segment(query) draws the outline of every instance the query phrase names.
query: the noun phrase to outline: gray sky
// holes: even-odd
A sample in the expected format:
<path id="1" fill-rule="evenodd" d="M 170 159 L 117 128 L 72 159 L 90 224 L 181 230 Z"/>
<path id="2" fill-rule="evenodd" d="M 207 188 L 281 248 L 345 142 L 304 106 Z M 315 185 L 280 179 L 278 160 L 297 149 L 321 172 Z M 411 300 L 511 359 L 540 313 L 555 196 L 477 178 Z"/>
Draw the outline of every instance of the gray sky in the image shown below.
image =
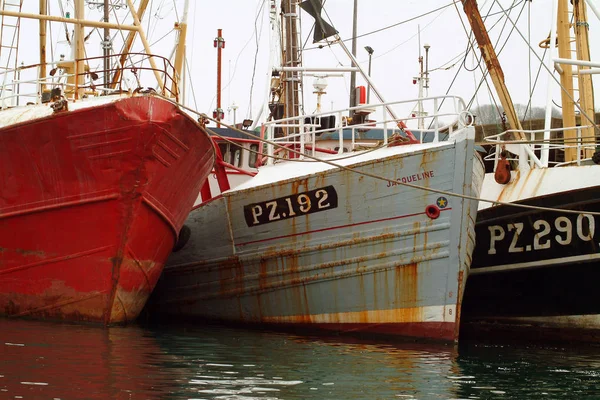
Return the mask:
<path id="1" fill-rule="evenodd" d="M 441 95 L 448 91 L 450 83 L 460 71 L 450 92 L 469 101 L 482 74 L 476 63 L 480 53 L 470 51 L 465 60 L 464 53 L 468 43 L 463 22 L 469 28 L 460 3 L 455 6 L 448 0 L 358 0 L 358 19 L 357 59 L 366 70 L 368 62 L 367 45 L 375 50 L 372 61 L 372 77 L 387 101 L 417 98 L 418 89 L 411 79 L 419 72 L 418 57 L 424 43 L 429 43 L 430 95 Z M 209 114 L 216 106 L 216 51 L 212 42 L 221 27 L 226 42 L 222 62 L 222 107 L 230 121 L 234 116 L 226 111 L 234 102 L 238 105 L 237 120 L 256 117 L 265 100 L 270 39 L 270 30 L 267 12 L 269 0 L 222 0 L 218 2 L 199 0 L 191 0 L 187 52 L 190 68 L 186 104 Z M 541 64 L 528 50 L 526 42 L 514 30 L 506 43 L 512 24 L 506 24 L 496 0 L 479 0 L 481 15 L 492 14 L 486 21 L 493 43 L 506 44 L 499 57 L 514 103 L 526 103 L 529 97 L 530 81 L 535 79 Z M 544 51 L 536 45 L 550 33 L 552 0 L 497 0 L 506 9 L 514 5 L 509 14 L 517 23 L 520 32 L 534 44 L 536 52 L 541 56 Z M 176 10 L 181 13 L 184 0 L 177 0 L 175 9 L 172 0 L 152 0 L 143 22 L 152 43 L 167 34 L 172 28 Z M 325 12 L 344 40 L 352 37 L 353 0 L 326 0 Z M 304 59 L 304 66 L 322 66 L 349 65 L 349 61 L 339 48 L 315 49 L 311 39 L 307 43 Z M 327 93 L 323 99 L 323 110 L 345 108 L 348 104 L 350 76 L 346 74 L 344 78 L 329 78 Z M 27 51 L 20 50 L 19 60 L 27 64 L 37 62 L 37 52 L 30 51 L 37 42 L 37 24 L 25 24 L 20 43 Z M 600 62 L 600 23 L 589 9 L 591 61 Z M 548 74 L 543 68 L 533 96 L 534 106 L 545 105 Z M 316 99 L 312 92 L 312 77 L 305 80 L 305 112 L 315 111 Z M 175 37 L 170 34 L 153 47 L 154 52 L 169 56 Z M 63 25 L 52 23 L 53 38 L 63 41 L 62 50 L 53 47 L 56 53 L 67 52 Z M 313 20 L 302 11 L 302 32 L 304 41 L 310 32 Z M 484 85 L 474 105 L 492 103 L 491 97 Z M 88 53 L 99 52 L 99 34 L 92 33 Z M 36 12 L 38 2 L 29 0 L 23 11 Z M 100 19 L 100 11 L 87 9 L 86 18 Z M 59 15 L 58 2 L 50 0 L 53 15 Z M 560 104 L 558 88 L 554 85 L 554 100 Z M 600 90 L 596 89 L 596 108 L 600 107 Z M 396 24 L 400 24 L 373 34 L 368 33 Z M 421 17 L 417 17 L 438 8 L 443 9 Z M 476 71 L 470 72 L 463 68 L 463 58 L 467 67 Z M 359 76 L 356 84 L 365 84 Z M 597 74 L 593 80 L 600 86 Z M 69 7 L 73 1 L 63 1 Z M 351 49 L 351 40 L 345 42 Z"/>
<path id="2" fill-rule="evenodd" d="M 359 37 L 357 44 L 357 59 L 367 68 L 368 56 L 363 46 L 369 45 L 375 50 L 372 62 L 373 79 L 388 101 L 417 97 L 418 87 L 412 84 L 412 77 L 418 73 L 419 40 L 418 33 L 420 27 L 421 47 L 425 42 L 431 46 L 429 64 L 432 69 L 430 95 L 445 94 L 461 65 L 468 38 L 461 21 L 469 27 L 460 3 L 375 34 Z M 196 25 L 193 34 L 193 61 L 195 69 L 194 78 L 198 103 L 201 108 L 214 108 L 216 65 L 216 51 L 211 45 L 218 28 L 222 28 L 227 45 L 223 53 L 223 77 L 224 87 L 231 73 L 231 87 L 223 91 L 224 106 L 229 106 L 233 100 L 239 105 L 238 115 L 248 113 L 250 85 L 256 47 L 254 37 L 254 16 L 263 0 L 226 0 L 221 2 L 223 11 L 220 17 L 218 12 L 203 12 L 202 1 L 195 2 L 196 14 L 207 15 L 202 24 Z M 358 36 L 362 35 L 418 16 L 452 3 L 446 0 L 358 0 Z M 499 57 L 505 72 L 507 84 L 514 102 L 527 103 L 529 96 L 529 53 L 526 42 L 514 31 Z M 541 56 L 542 50 L 536 45 L 549 34 L 551 25 L 551 0 L 539 0 L 531 2 L 501 0 L 500 4 L 506 9 L 516 4 L 510 15 L 515 21 L 522 10 L 517 26 L 526 38 L 529 34 L 536 50 Z M 353 0 L 326 0 L 325 11 L 344 39 L 352 37 Z M 254 116 L 264 97 L 265 68 L 269 35 L 264 11 L 258 21 L 263 24 L 252 104 Z M 328 92 L 323 101 L 324 108 L 343 108 L 348 104 L 349 76 L 342 78 L 329 78 Z M 325 48 L 303 52 L 305 66 L 350 64 L 339 49 Z M 462 69 L 450 93 L 470 99 L 481 76 L 479 69 L 474 73 Z M 600 25 L 594 15 L 589 11 L 592 60 L 600 61 L 600 46 L 592 44 L 600 42 Z M 543 70 L 533 98 L 535 106 L 545 105 L 547 72 Z M 500 44 L 505 42 L 510 26 L 506 26 L 502 32 L 503 20 L 489 31 L 494 43 L 500 36 Z M 316 103 L 312 90 L 312 78 L 305 80 L 306 111 L 313 111 Z M 485 15 L 494 4 L 491 13 L 500 13 L 500 7 L 491 0 L 485 1 L 479 0 L 480 12 Z M 479 50 L 475 54 L 470 51 L 465 64 L 471 69 L 476 68 Z M 312 22 L 310 17 L 303 13 L 303 38 L 308 35 Z M 481 105 L 492 102 L 487 90 L 482 90 L 477 98 Z M 530 68 L 533 81 L 539 68 L 539 61 L 532 55 Z M 488 28 L 500 20 L 501 13 L 486 20 Z M 209 95 L 198 96 L 199 89 L 208 91 Z M 556 88 L 554 98 L 560 104 L 559 93 Z M 310 39 L 306 47 L 314 48 Z M 439 66 L 455 66 L 445 70 Z M 364 82 L 358 77 L 357 84 Z"/>

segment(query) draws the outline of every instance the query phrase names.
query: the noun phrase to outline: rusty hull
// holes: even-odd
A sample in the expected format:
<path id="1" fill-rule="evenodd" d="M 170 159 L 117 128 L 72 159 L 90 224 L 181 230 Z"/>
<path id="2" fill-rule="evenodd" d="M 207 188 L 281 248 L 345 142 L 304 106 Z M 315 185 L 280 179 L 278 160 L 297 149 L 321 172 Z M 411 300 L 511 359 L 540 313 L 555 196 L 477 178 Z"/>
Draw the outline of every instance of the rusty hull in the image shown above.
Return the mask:
<path id="1" fill-rule="evenodd" d="M 211 139 L 197 128 L 195 123 L 167 101 L 151 96 L 141 96 L 120 99 L 27 121 L 0 129 L 0 314 L 11 317 L 46 318 L 107 324 L 131 321 L 137 317 L 156 283 L 181 227 L 213 163 L 214 155 Z"/>
<path id="2" fill-rule="evenodd" d="M 477 202 L 444 197 L 438 194 L 370 178 L 344 170 L 330 168 L 289 179 L 286 168 L 295 169 L 297 165 L 286 163 L 265 169 L 282 177 L 272 183 L 236 189 L 224 193 L 223 197 L 194 209 L 185 223 L 193 230 L 190 242 L 179 252 L 171 255 L 149 303 L 150 313 L 186 318 L 209 318 L 235 323 L 304 327 L 340 332 L 380 333 L 390 335 L 451 341 L 457 340 L 463 282 L 468 272 Z M 415 179 L 415 184 L 469 195 L 479 192 L 483 166 L 473 150 L 474 130 L 468 129 L 456 134 L 455 140 L 437 144 L 397 147 L 373 151 L 369 156 L 349 164 L 352 168 L 397 180 Z M 248 206 L 278 199 L 285 205 L 289 199 L 331 186 L 337 194 L 337 207 L 272 221 L 260 216 L 266 222 L 249 226 L 259 219 L 243 214 Z M 424 210 L 432 204 L 443 204 L 438 218 L 431 219 Z M 278 209 L 282 216 L 289 211 Z"/>

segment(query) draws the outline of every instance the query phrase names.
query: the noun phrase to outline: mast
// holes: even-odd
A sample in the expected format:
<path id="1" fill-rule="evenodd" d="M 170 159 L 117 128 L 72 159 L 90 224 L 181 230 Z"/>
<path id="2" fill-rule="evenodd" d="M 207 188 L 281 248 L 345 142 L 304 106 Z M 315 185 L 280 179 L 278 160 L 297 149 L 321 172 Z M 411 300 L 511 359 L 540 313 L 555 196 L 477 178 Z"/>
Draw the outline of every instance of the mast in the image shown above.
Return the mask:
<path id="1" fill-rule="evenodd" d="M 507 117 L 507 120 L 511 129 L 518 131 L 516 135 L 518 139 L 525 140 L 523 129 L 519 120 L 509 93 L 505 83 L 504 75 L 496 54 L 487 32 L 480 14 L 475 0 L 461 0 L 463 4 L 463 8 L 484 59 L 489 73 Z"/>
<path id="2" fill-rule="evenodd" d="M 297 67 L 301 65 L 301 50 L 299 47 L 299 33 L 297 21 L 298 15 L 297 2 L 292 0 L 282 0 L 281 6 L 283 22 L 283 28 L 282 33 L 283 37 L 282 44 L 282 65 L 286 67 Z M 298 72 L 288 71 L 283 73 L 284 118 L 293 117 L 300 115 L 300 76 Z"/>
<path id="3" fill-rule="evenodd" d="M 119 60 L 119 66 L 123 66 L 130 51 L 134 41 L 135 37 L 137 31 L 130 31 L 124 43 L 124 48 Z M 113 76 L 112 81 L 110 87 L 114 89 L 117 85 L 121 78 L 122 72 L 122 68 L 117 68 Z M 142 19 L 148 4 L 150 0 L 141 0 L 137 13 L 140 20 Z"/>
<path id="4" fill-rule="evenodd" d="M 182 76 L 184 60 L 186 52 L 186 44 L 187 23 L 189 4 L 189 0 L 186 0 L 184 4 L 184 8 L 181 22 L 176 26 L 179 31 L 174 67 L 175 71 L 175 75 L 173 79 L 171 92 L 176 95 L 179 93 L 178 87 Z"/>
<path id="5" fill-rule="evenodd" d="M 356 38 L 357 34 L 357 18 L 358 4 L 358 0 L 354 0 L 353 23 L 352 51 L 352 55 L 356 58 L 357 50 L 357 42 Z M 350 107 L 353 107 L 357 105 L 356 98 L 356 93 L 355 89 L 356 85 L 356 71 L 351 72 L 350 89 Z M 355 67 L 357 65 L 351 65 Z M 348 116 L 352 118 L 352 115 Z"/>
<path id="6" fill-rule="evenodd" d="M 45 20 L 39 19 L 39 34 L 40 38 L 39 45 L 40 61 L 39 78 L 43 80 L 46 76 L 46 28 L 47 24 Z M 47 15 L 47 0 L 39 0 L 39 11 L 40 15 Z"/>
<path id="7" fill-rule="evenodd" d="M 132 15 L 134 22 L 134 26 L 136 27 L 145 50 L 148 56 L 149 62 L 153 71 L 159 87 L 160 87 L 163 95 L 165 94 L 165 87 L 154 59 L 151 55 L 150 45 L 147 40 L 142 28 L 139 16 L 134 9 L 132 0 L 127 0 L 127 3 Z"/>
<path id="8" fill-rule="evenodd" d="M 111 47 L 110 29 L 106 27 L 104 29 L 103 49 L 104 63 L 104 88 L 109 88 L 110 84 L 110 58 L 109 60 Z M 104 11 L 103 20 L 105 23 L 109 23 L 109 0 L 104 0 L 104 4 L 103 11 Z"/>
<path id="9" fill-rule="evenodd" d="M 586 61 L 590 61 L 589 38 L 588 39 L 589 30 L 589 26 L 587 22 L 587 14 L 586 5 L 584 0 L 574 0 L 573 5 L 575 24 L 574 24 L 576 39 L 576 50 L 578 60 Z M 594 116 L 594 100 L 592 84 L 592 76 L 589 74 L 581 74 L 582 70 L 589 69 L 589 67 L 579 66 L 577 71 L 581 72 L 578 76 L 580 105 L 582 112 L 589 116 Z M 581 136 L 584 137 L 583 143 L 592 144 L 595 142 L 593 137 L 595 133 L 594 128 L 590 127 L 581 130 Z M 595 150 L 587 149 L 585 151 L 584 158 L 589 158 L 593 156 Z M 589 125 L 590 121 L 584 121 L 582 116 L 581 125 Z"/>
<path id="10" fill-rule="evenodd" d="M 75 99 L 80 99 L 83 93 L 84 73 L 85 69 L 84 68 L 84 39 L 85 37 L 84 26 L 80 24 L 76 24 L 74 28 L 73 52 L 75 61 Z M 74 0 L 74 11 L 75 19 L 80 21 L 84 19 L 84 0 Z"/>
<path id="11" fill-rule="evenodd" d="M 220 127 L 219 121 L 223 119 L 224 115 L 221 106 L 221 78 L 222 54 L 222 50 L 225 45 L 225 41 L 222 35 L 222 29 L 218 29 L 217 36 L 214 41 L 214 45 L 217 49 L 217 91 L 216 95 L 217 107 L 215 111 L 213 116 L 217 121 L 217 127 Z"/>
<path id="12" fill-rule="evenodd" d="M 570 30 L 570 22 L 568 4 L 568 0 L 558 0 L 557 23 L 557 30 L 558 52 L 560 58 L 565 59 L 571 59 Z M 571 96 L 565 96 L 561 91 L 561 100 L 563 127 L 576 127 L 575 110 L 575 105 Z M 571 66 L 567 66 L 560 71 L 560 82 L 565 92 L 573 94 L 573 74 Z M 565 147 L 565 162 L 576 160 L 577 156 L 577 149 L 574 147 Z M 577 138 L 577 131 L 573 129 L 563 130 L 564 139 L 572 143 Z"/>

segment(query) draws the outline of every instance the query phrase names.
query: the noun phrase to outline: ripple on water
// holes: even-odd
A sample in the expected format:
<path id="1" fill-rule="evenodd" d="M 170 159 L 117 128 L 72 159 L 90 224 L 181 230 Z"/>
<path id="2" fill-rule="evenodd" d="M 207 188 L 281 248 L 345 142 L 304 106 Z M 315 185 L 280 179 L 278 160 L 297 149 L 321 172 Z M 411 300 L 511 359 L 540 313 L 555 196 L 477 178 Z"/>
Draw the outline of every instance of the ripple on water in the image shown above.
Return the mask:
<path id="1" fill-rule="evenodd" d="M 509 346 L 462 346 L 457 349 L 451 346 L 408 343 L 381 343 L 336 337 L 312 337 L 260 331 L 238 330 L 212 326 L 194 327 L 130 327 L 101 329 L 61 324 L 45 324 L 29 321 L 1 321 L 4 346 L 0 346 L 0 390 L 5 398 L 15 397 L 59 399 L 78 398 L 81 393 L 96 393 L 98 398 L 189 399 L 230 399 L 251 400 L 376 398 L 421 399 L 498 399 L 519 398 L 536 399 L 559 398 L 600 399 L 600 372 L 599 351 Z M 22 391 L 28 390 L 28 397 Z"/>

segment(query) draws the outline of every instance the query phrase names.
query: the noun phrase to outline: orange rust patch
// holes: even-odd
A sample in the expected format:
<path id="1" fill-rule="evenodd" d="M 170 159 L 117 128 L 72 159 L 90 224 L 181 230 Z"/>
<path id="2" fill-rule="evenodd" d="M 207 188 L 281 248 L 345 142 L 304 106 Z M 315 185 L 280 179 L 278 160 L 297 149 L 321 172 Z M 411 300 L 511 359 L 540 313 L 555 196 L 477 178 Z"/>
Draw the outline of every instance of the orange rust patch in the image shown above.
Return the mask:
<path id="1" fill-rule="evenodd" d="M 106 308 L 109 293 L 103 293 L 96 291 L 84 293 L 79 292 L 72 288 L 67 286 L 61 281 L 55 280 L 44 292 L 32 294 L 0 293 L 0 311 L 4 316 L 15 317 L 34 317 L 44 319 L 95 322 L 104 324 L 103 313 Z"/>
<path id="2" fill-rule="evenodd" d="M 417 321 L 421 319 L 421 314 L 417 307 L 416 309 L 418 298 L 418 278 L 417 263 L 412 263 L 404 266 L 397 266 L 395 269 L 396 280 L 396 285 L 399 298 L 399 305 L 406 310 L 404 314 L 408 313 L 408 315 L 402 315 L 402 322 L 408 317 L 408 321 Z"/>
<path id="3" fill-rule="evenodd" d="M 259 262 L 260 263 L 259 280 L 259 286 L 261 289 L 265 289 L 267 287 L 268 283 L 268 266 L 267 261 L 265 258 L 261 258 Z"/>
<path id="4" fill-rule="evenodd" d="M 294 324 L 301 323 L 326 324 L 358 324 L 362 323 L 375 324 L 416 323 L 423 322 L 422 319 L 423 312 L 421 308 L 416 307 L 412 308 L 402 308 L 383 310 L 378 310 L 350 312 L 323 314 L 316 314 L 310 315 L 306 314 L 286 316 L 271 316 L 263 317 L 263 322 L 272 323 L 290 323 Z"/>
<path id="5" fill-rule="evenodd" d="M 118 287 L 115 294 L 108 322 L 112 324 L 115 323 L 129 322 L 135 320 L 143 308 L 151 292 L 152 288 L 145 287 L 138 290 L 130 291 L 125 290 L 121 287 Z"/>

